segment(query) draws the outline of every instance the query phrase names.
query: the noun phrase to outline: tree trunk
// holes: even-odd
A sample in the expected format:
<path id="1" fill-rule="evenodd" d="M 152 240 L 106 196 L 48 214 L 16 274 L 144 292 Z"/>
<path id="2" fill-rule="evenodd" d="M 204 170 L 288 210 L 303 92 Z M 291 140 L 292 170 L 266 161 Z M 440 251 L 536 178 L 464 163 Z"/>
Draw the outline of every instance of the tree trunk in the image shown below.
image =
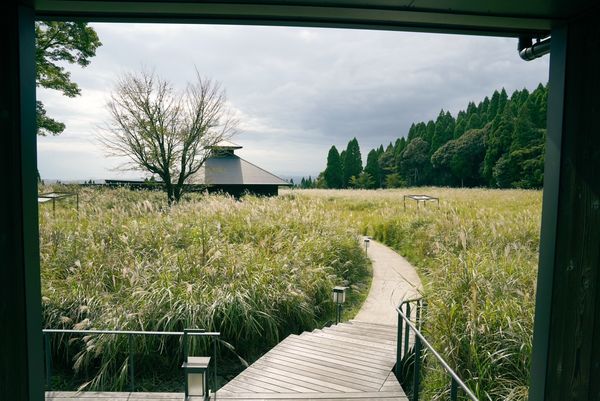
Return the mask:
<path id="1" fill-rule="evenodd" d="M 168 202 L 169 206 L 170 206 L 176 201 L 174 197 L 174 190 L 173 186 L 169 181 L 165 181 L 165 189 L 167 194 Z"/>
<path id="2" fill-rule="evenodd" d="M 180 201 L 182 193 L 182 185 L 178 184 L 176 184 L 173 189 L 173 198 L 176 203 L 177 203 Z"/>

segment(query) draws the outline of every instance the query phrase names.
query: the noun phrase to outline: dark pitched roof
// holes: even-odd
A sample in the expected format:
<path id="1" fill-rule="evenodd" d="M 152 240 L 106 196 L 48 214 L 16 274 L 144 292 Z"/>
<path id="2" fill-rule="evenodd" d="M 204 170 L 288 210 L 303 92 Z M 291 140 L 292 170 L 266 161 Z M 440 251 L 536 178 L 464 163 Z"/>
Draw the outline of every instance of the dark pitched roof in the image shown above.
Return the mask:
<path id="1" fill-rule="evenodd" d="M 217 185 L 270 185 L 289 186 L 291 184 L 271 173 L 245 160 L 234 154 L 226 154 L 208 158 L 198 172 L 190 177 L 190 184 Z"/>

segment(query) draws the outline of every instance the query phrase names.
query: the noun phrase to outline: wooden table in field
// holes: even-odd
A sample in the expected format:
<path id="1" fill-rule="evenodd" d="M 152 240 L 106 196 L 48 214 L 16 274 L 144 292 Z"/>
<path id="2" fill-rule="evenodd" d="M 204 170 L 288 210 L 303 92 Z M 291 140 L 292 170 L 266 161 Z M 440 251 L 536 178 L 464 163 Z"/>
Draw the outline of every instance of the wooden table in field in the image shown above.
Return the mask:
<path id="1" fill-rule="evenodd" d="M 438 208 L 439 206 L 439 198 L 430 196 L 428 195 L 418 195 L 412 194 L 410 195 L 404 195 L 403 197 L 403 201 L 404 209 L 406 209 L 406 200 L 407 198 L 416 201 L 417 205 L 417 208 L 420 203 L 421 203 L 425 206 L 427 202 L 437 202 Z"/>

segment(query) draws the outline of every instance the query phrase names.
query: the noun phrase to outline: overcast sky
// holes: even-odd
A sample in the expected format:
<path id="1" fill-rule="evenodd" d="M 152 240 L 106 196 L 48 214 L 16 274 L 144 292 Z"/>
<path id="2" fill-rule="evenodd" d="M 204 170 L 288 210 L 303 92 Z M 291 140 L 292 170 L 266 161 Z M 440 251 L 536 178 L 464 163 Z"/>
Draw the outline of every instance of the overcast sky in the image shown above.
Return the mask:
<path id="1" fill-rule="evenodd" d="M 400 32 L 307 28 L 197 25 L 135 24 L 102 24 L 93 24 L 103 44 L 87 68 L 69 66 L 73 79 L 82 88 L 82 97 L 67 98 L 54 91 L 39 89 L 38 96 L 45 104 L 49 115 L 64 122 L 68 128 L 58 137 L 39 137 L 38 144 L 39 169 L 42 178 L 62 180 L 121 177 L 144 177 L 143 173 L 114 171 L 120 161 L 107 157 L 97 140 L 98 128 L 107 118 L 105 104 L 119 74 L 151 68 L 179 88 L 194 79 L 196 67 L 203 76 L 219 80 L 226 90 L 229 101 L 241 120 L 240 131 L 233 141 L 245 147 L 236 153 L 248 160 L 282 176 L 314 175 L 324 169 L 327 152 L 333 143 L 342 150 L 353 136 L 360 144 L 364 162 L 369 149 L 405 135 L 411 123 L 435 118 L 442 108 L 455 114 L 471 101 L 478 101 L 503 86 L 508 92 L 525 87 L 532 89 L 548 80 L 548 57 L 526 63 L 517 56 L 516 39 Z"/>

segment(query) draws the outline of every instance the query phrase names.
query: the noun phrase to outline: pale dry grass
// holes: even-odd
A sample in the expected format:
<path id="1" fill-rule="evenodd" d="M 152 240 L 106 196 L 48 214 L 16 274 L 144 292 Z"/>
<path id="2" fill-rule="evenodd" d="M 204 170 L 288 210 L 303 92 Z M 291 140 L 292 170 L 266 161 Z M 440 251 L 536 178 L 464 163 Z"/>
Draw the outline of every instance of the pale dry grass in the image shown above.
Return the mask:
<path id="1" fill-rule="evenodd" d="M 291 197 L 267 198 L 246 197 L 241 201 L 222 196 L 195 197 L 170 208 L 159 193 L 112 190 L 84 189 L 80 195 L 80 210 L 78 216 L 71 203 L 59 203 L 54 217 L 51 207 L 42 206 L 40 213 L 40 234 L 44 327 L 60 328 L 178 331 L 195 327 L 222 332 L 222 339 L 233 345 L 237 353 L 247 357 L 263 350 L 288 334 L 315 328 L 334 316 L 330 288 L 341 283 L 352 284 L 359 294 L 368 290 L 368 263 L 356 239 L 357 230 L 331 220 L 321 199 L 308 201 Z M 84 338 L 58 338 L 54 347 L 56 362 L 74 366 L 77 373 L 90 380 L 88 388 L 122 389 L 127 379 L 127 337 L 89 336 Z M 177 372 L 181 357 L 178 339 L 147 338 L 136 340 L 136 372 L 165 369 Z M 207 352 L 206 343 L 198 342 L 196 352 Z"/>
<path id="2" fill-rule="evenodd" d="M 333 190 L 291 191 L 295 197 L 324 201 L 328 208 L 343 224 L 360 227 L 361 231 L 396 249 L 416 266 L 425 284 L 425 297 L 428 302 L 427 336 L 482 400 L 526 400 L 529 380 L 541 210 L 541 191 L 472 189 L 410 188 L 406 189 L 369 191 Z M 441 400 L 448 398 L 448 379 L 432 364 L 424 383 L 425 399 Z M 432 203 L 417 208 L 415 201 L 407 200 L 407 209 L 403 208 L 402 194 L 422 194 L 440 197 L 440 207 Z"/>
<path id="3" fill-rule="evenodd" d="M 49 208 L 41 210 L 41 248 L 45 322 L 46 326 L 170 330 L 194 326 L 220 330 L 242 353 L 263 344 L 272 344 L 287 333 L 312 327 L 330 312 L 329 292 L 332 284 L 343 279 L 364 287 L 366 262 L 355 239 L 357 234 L 366 234 L 398 250 L 417 267 L 422 278 L 429 307 L 425 327 L 427 336 L 482 400 L 526 400 L 529 374 L 541 207 L 541 191 L 427 188 L 388 190 L 284 190 L 279 198 L 247 198 L 242 202 L 222 197 L 195 198 L 169 210 L 161 195 L 123 191 L 84 191 L 79 221 L 72 208 L 58 208 L 54 219 Z M 80 365 L 101 370 L 94 384 L 123 386 L 126 372 L 125 342 L 96 337 L 80 342 L 61 341 L 61 353 Z M 440 400 L 448 398 L 448 382 L 435 365 L 428 365 L 424 383 L 425 399 Z M 160 353 L 145 363 L 153 367 L 166 358 L 179 361 L 178 344 L 144 342 L 138 345 L 140 354 L 159 348 Z M 404 211 L 402 194 L 423 193 L 441 198 L 439 209 L 434 203 L 419 207 L 410 199 Z"/>

